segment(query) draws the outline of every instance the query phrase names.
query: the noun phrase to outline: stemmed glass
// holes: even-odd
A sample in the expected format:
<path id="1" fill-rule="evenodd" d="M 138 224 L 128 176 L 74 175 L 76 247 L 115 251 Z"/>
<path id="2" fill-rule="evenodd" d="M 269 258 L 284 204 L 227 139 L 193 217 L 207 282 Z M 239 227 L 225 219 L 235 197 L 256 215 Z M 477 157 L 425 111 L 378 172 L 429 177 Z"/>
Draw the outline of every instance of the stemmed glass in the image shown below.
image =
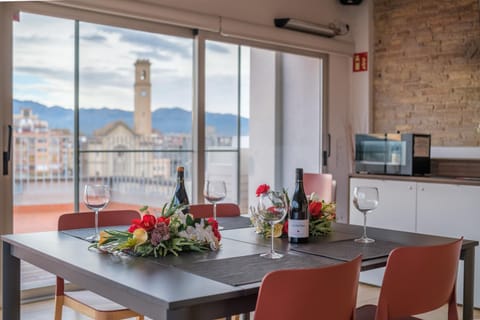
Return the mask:
<path id="1" fill-rule="evenodd" d="M 274 244 L 275 224 L 281 222 L 285 218 L 287 211 L 287 206 L 285 196 L 284 194 L 280 192 L 271 191 L 267 193 L 260 196 L 258 203 L 256 212 L 261 220 L 270 224 L 271 228 L 271 247 L 270 251 L 260 255 L 265 258 L 274 259 L 278 259 L 283 257 L 283 254 L 275 252 L 274 248 Z"/>
<path id="2" fill-rule="evenodd" d="M 92 241 L 99 241 L 99 236 L 98 221 L 99 211 L 103 209 L 107 206 L 110 201 L 110 189 L 107 185 L 93 184 L 86 184 L 84 190 L 84 195 L 83 199 L 86 206 L 91 210 L 95 212 L 95 234 L 86 239 Z"/>
<path id="3" fill-rule="evenodd" d="M 225 198 L 227 193 L 226 189 L 226 185 L 225 181 L 221 180 L 208 180 L 205 182 L 204 195 L 205 199 L 211 203 L 213 204 L 213 217 L 215 220 L 217 219 L 216 214 L 216 206 L 217 202 L 221 201 Z M 221 229 L 221 227 L 218 228 Z"/>
<path id="4" fill-rule="evenodd" d="M 363 235 L 359 238 L 354 240 L 355 242 L 362 243 L 371 243 L 375 241 L 375 240 L 367 237 L 366 230 L 366 220 L 367 214 L 377 208 L 379 201 L 379 195 L 377 187 L 370 187 L 360 186 L 354 188 L 353 195 L 353 203 L 356 208 L 364 214 Z"/>

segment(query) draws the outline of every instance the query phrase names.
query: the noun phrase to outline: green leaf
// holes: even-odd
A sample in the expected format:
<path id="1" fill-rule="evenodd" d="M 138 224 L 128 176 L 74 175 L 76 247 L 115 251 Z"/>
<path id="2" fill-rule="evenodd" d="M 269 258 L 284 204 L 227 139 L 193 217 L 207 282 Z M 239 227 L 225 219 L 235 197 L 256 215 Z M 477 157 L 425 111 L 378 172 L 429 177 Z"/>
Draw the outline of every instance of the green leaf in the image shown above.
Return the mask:
<path id="1" fill-rule="evenodd" d="M 186 225 L 189 226 L 194 226 L 195 224 L 195 220 L 192 215 L 187 215 L 186 218 Z"/>

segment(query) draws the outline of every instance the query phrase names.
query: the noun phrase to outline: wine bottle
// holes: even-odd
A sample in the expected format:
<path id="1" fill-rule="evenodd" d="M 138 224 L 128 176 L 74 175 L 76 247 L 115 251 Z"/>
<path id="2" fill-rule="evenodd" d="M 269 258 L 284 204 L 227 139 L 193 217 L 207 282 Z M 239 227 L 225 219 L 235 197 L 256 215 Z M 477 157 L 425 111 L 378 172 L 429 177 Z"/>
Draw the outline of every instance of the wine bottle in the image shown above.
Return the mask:
<path id="1" fill-rule="evenodd" d="M 293 194 L 290 207 L 288 223 L 288 235 L 290 243 L 303 243 L 308 242 L 309 232 L 309 221 L 308 202 L 305 193 L 303 183 L 303 168 L 296 168 L 296 182 L 294 194 Z"/>
<path id="2" fill-rule="evenodd" d="M 173 199 L 173 204 L 176 205 L 181 205 L 186 206 L 182 209 L 183 213 L 189 213 L 189 202 L 187 193 L 185 188 L 184 179 L 184 168 L 183 166 L 179 166 L 178 168 L 177 166 L 177 178 L 176 187 Z"/>

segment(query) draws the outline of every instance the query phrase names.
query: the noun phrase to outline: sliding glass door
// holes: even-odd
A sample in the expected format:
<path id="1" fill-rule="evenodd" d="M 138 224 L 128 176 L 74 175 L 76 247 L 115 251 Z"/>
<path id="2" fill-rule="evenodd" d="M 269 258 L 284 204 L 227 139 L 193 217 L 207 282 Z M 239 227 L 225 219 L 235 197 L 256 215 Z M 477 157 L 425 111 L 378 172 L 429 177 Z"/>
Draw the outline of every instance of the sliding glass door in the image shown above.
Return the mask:
<path id="1" fill-rule="evenodd" d="M 172 27 L 109 16 L 110 25 L 99 24 L 100 18 L 74 20 L 74 9 L 68 19 L 23 12 L 13 22 L 13 112 L 14 144 L 12 181 L 14 210 L 14 232 L 55 230 L 58 217 L 61 213 L 86 210 L 81 201 L 82 186 L 88 182 L 102 182 L 112 187 L 112 202 L 109 208 L 137 208 L 147 205 L 157 208 L 170 200 L 174 190 L 176 166 L 186 167 L 186 187 L 192 201 L 203 201 L 193 194 L 193 190 L 203 190 L 204 177 L 226 180 L 227 186 L 227 201 L 238 203 L 244 213 L 255 200 L 255 189 L 258 184 L 267 183 L 276 188 L 284 186 L 292 193 L 294 167 L 303 167 L 306 172 L 320 172 L 324 163 L 321 156 L 323 149 L 325 102 L 324 92 L 325 56 L 270 47 L 215 36 L 210 38 L 201 32 L 195 38 L 193 30 Z M 197 66 L 194 48 L 195 41 L 202 42 L 204 61 L 197 60 L 205 71 L 205 77 L 195 82 Z M 204 88 L 204 111 L 195 104 L 197 88 Z M 205 165 L 203 174 L 194 171 L 196 157 Z M 196 137 L 194 128 L 203 125 L 204 137 Z M 196 114 L 204 120 L 194 124 Z"/>

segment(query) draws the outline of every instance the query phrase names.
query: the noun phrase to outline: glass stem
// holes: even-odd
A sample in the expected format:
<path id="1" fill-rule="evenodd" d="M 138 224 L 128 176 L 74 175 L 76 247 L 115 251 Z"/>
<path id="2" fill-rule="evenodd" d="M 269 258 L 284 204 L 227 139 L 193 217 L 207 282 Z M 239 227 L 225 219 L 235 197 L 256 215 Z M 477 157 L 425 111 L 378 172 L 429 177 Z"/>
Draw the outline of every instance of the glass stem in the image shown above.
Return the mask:
<path id="1" fill-rule="evenodd" d="M 273 254 L 275 252 L 274 249 L 274 223 L 271 222 L 270 225 L 271 223 L 271 253 Z"/>
<path id="2" fill-rule="evenodd" d="M 214 202 L 213 205 L 213 217 L 215 221 L 216 219 L 216 202 Z"/>
<path id="3" fill-rule="evenodd" d="M 99 234 L 98 224 L 98 221 L 99 211 L 97 210 L 95 210 L 95 231 L 97 238 Z"/>
<path id="4" fill-rule="evenodd" d="M 363 238 L 366 239 L 367 237 L 366 228 L 367 212 L 368 211 L 364 211 L 363 213 L 364 217 L 363 232 Z"/>

